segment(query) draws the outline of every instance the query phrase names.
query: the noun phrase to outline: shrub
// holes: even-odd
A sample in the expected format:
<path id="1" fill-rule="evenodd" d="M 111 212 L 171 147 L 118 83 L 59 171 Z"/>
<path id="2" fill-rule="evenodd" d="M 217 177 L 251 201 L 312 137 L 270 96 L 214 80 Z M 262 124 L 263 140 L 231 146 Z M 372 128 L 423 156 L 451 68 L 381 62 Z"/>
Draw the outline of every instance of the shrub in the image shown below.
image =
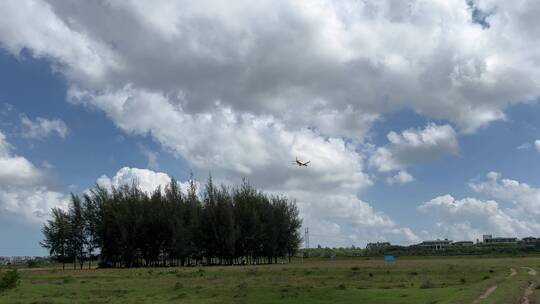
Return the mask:
<path id="1" fill-rule="evenodd" d="M 182 283 L 180 282 L 176 282 L 174 289 L 177 289 L 178 290 L 183 288 L 184 287 Z"/>
<path id="2" fill-rule="evenodd" d="M 427 280 L 425 280 L 420 286 L 421 289 L 426 289 L 433 288 L 435 287 L 433 283 L 431 281 Z"/>
<path id="3" fill-rule="evenodd" d="M 15 268 L 14 270 L 7 271 L 2 278 L 0 282 L 0 291 L 15 288 L 20 282 L 20 275 Z"/>
<path id="4" fill-rule="evenodd" d="M 241 284 L 237 285 L 237 288 L 241 290 L 246 289 L 247 289 L 248 286 L 247 283 L 243 282 L 244 283 L 239 283 Z"/>
<path id="5" fill-rule="evenodd" d="M 461 284 L 465 284 L 466 282 L 466 280 L 463 276 L 461 279 L 460 277 L 460 282 Z"/>
<path id="6" fill-rule="evenodd" d="M 63 284 L 67 284 L 72 283 L 76 280 L 71 276 L 67 276 L 63 278 Z"/>
<path id="7" fill-rule="evenodd" d="M 354 266 L 350 269 L 353 271 L 357 271 L 360 270 L 360 267 L 358 266 Z"/>
<path id="8" fill-rule="evenodd" d="M 34 260 L 28 260 L 27 263 L 27 267 L 30 268 L 38 268 L 39 266 L 38 262 Z"/>

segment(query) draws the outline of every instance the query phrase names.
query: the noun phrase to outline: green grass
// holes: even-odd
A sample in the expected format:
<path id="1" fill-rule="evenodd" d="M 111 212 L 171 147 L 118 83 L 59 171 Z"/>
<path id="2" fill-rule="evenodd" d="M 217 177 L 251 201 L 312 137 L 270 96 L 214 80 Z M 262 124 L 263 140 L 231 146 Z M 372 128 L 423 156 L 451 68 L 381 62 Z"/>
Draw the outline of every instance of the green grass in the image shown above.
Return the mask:
<path id="1" fill-rule="evenodd" d="M 39 268 L 35 269 L 20 269 L 22 280 L 17 288 L 0 293 L 0 303 L 353 303 L 393 304 L 421 303 L 471 303 L 490 286 L 498 285 L 496 291 L 482 303 L 516 303 L 529 281 L 539 279 L 529 276 L 523 266 L 529 266 L 539 270 L 540 257 L 490 258 L 466 257 L 438 258 L 398 258 L 394 265 L 388 266 L 380 259 L 305 260 L 301 263 L 261 266 L 245 266 L 190 268 L 164 268 L 69 270 Z M 510 266 L 518 270 L 518 275 L 508 279 Z M 539 299 L 540 289 L 532 295 Z M 6 270 L 0 270 L 1 275 Z"/>

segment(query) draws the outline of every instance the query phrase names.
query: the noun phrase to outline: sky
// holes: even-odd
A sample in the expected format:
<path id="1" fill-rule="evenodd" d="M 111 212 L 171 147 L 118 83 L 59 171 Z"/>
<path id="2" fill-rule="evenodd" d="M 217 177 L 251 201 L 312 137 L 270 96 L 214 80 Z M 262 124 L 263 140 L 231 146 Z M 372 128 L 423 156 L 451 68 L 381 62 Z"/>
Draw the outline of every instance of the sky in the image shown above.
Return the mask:
<path id="1" fill-rule="evenodd" d="M 311 246 L 365 246 L 368 242 L 383 241 L 406 245 L 429 239 L 475 240 L 485 234 L 517 237 L 540 236 L 540 77 L 539 2 L 521 0 L 379 1 L 319 0 L 225 1 L 8 0 L 0 2 L 0 256 L 48 254 L 40 245 L 42 227 L 53 207 L 66 208 L 71 193 L 80 194 L 96 184 L 118 185 L 137 180 L 144 192 L 168 183 L 172 176 L 185 183 L 191 173 L 202 184 L 211 172 L 214 181 L 228 185 L 238 184 L 245 178 L 268 193 L 284 195 L 297 202 L 304 227 L 309 227 Z M 310 163 L 308 168 L 290 164 L 297 157 Z"/>

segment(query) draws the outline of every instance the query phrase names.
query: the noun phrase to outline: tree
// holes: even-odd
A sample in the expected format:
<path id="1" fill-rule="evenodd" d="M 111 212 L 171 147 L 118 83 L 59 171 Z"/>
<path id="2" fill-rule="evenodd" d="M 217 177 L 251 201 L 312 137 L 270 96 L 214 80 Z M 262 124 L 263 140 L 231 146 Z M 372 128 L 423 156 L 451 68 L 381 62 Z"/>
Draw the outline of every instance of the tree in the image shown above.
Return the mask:
<path id="1" fill-rule="evenodd" d="M 215 185 L 210 176 L 201 195 L 198 194 L 197 184 L 192 176 L 187 191 L 183 192 L 179 184 L 174 179 L 164 188 L 159 187 L 150 193 L 142 192 L 136 183 L 106 189 L 97 185 L 82 196 L 72 195 L 68 211 L 53 209 L 51 218 L 43 227 L 44 240 L 40 243 L 63 264 L 68 260 L 82 268 L 85 260 L 89 259 L 89 268 L 94 252 L 99 252 L 100 267 L 128 267 L 182 265 L 205 262 L 209 264 L 260 263 L 276 263 L 278 258 L 291 257 L 299 247 L 300 241 L 299 229 L 301 224 L 296 206 L 285 197 L 269 196 L 253 187 L 245 179 L 241 186 L 236 188 Z"/>
<path id="2" fill-rule="evenodd" d="M 59 208 L 53 208 L 51 211 L 51 219 L 47 221 L 42 230 L 45 239 L 39 244 L 48 250 L 50 255 L 56 257 L 62 264 L 64 270 L 65 268 L 66 256 L 68 252 L 69 240 L 71 233 L 71 227 L 68 213 Z"/>
<path id="3" fill-rule="evenodd" d="M 106 189 L 98 185 L 97 184 L 94 188 L 89 190 L 89 193 L 84 194 L 83 216 L 86 239 L 86 245 L 89 262 L 88 267 L 90 269 L 94 251 L 100 247 L 102 243 L 102 238 L 101 238 L 103 226 L 103 209 L 109 198 L 109 194 Z"/>
<path id="4" fill-rule="evenodd" d="M 85 246 L 87 243 L 86 235 L 85 222 L 83 216 L 83 210 L 81 200 L 77 195 L 71 194 L 71 203 L 69 209 L 68 215 L 70 228 L 68 248 L 75 267 L 77 262 L 79 263 L 81 270 L 86 256 L 85 250 Z"/>

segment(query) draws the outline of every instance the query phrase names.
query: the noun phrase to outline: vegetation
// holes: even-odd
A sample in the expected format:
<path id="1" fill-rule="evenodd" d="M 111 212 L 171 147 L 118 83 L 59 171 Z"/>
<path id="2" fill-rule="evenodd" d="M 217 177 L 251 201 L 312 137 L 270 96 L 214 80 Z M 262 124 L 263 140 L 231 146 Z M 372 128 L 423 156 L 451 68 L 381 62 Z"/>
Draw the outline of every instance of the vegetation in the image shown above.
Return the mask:
<path id="1" fill-rule="evenodd" d="M 14 288 L 19 284 L 20 280 L 20 275 L 16 269 L 12 269 L 12 270 L 7 271 L 3 276 L 0 281 L 0 291 L 1 291 Z"/>
<path id="2" fill-rule="evenodd" d="M 469 255 L 496 256 L 514 256 L 528 254 L 538 254 L 540 251 L 540 243 L 534 244 L 514 243 L 516 244 L 483 244 L 482 243 L 469 246 L 449 246 L 441 250 L 430 249 L 415 245 L 407 246 L 402 246 L 394 245 L 375 249 L 355 247 L 341 248 L 336 248 L 320 247 L 307 249 L 303 249 L 299 252 L 305 257 L 333 258 L 354 257 L 377 257 L 385 255 L 402 256 L 458 256 Z"/>
<path id="3" fill-rule="evenodd" d="M 101 267 L 176 266 L 211 264 L 247 264 L 276 263 L 278 258 L 292 257 L 298 249 L 301 239 L 298 231 L 301 225 L 296 205 L 284 197 L 265 195 L 245 181 L 241 186 L 230 189 L 224 186 L 216 187 L 210 177 L 203 192 L 199 197 L 195 182 L 191 180 L 189 189 L 184 193 L 175 179 L 163 189 L 159 188 L 149 194 L 142 191 L 134 184 L 114 188 L 110 191 L 97 185 L 81 197 L 73 194 L 68 212 L 58 208 L 52 209 L 52 217 L 42 228 L 44 239 L 41 244 L 61 263 L 72 262 L 74 268 L 78 265 L 82 270 L 84 262 L 88 260 L 88 267 L 97 252 Z"/>
<path id="4" fill-rule="evenodd" d="M 203 303 L 354 303 L 377 304 L 424 304 L 428 303 L 447 304 L 473 303 L 492 286 L 498 286 L 494 292 L 479 303 L 518 303 L 528 282 L 538 282 L 538 277 L 529 275 L 523 265 L 539 270 L 540 257 L 510 258 L 467 257 L 436 257 L 427 259 L 422 257 L 399 257 L 393 265 L 387 265 L 382 258 L 311 259 L 296 259 L 290 264 L 200 267 L 64 270 L 51 268 L 29 269 L 20 269 L 21 283 L 18 287 L 0 293 L 0 303 Z M 540 290 L 534 289 L 533 297 L 539 294 Z M 517 273 L 510 277 L 512 267 Z M 484 279 L 487 274 L 490 278 Z"/>

